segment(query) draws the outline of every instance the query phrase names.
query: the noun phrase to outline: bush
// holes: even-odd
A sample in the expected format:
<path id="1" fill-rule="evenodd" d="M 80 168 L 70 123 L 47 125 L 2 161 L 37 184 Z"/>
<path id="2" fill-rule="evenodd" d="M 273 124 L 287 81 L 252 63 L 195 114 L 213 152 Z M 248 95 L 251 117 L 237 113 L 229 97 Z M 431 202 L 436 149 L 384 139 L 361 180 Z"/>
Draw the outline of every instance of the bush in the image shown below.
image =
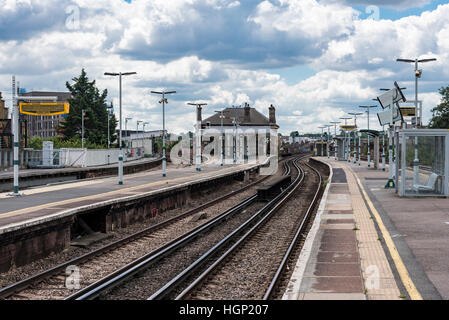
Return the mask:
<path id="1" fill-rule="evenodd" d="M 60 137 L 52 137 L 43 139 L 38 136 L 35 136 L 30 140 L 29 147 L 37 150 L 41 150 L 42 148 L 43 141 L 52 141 L 54 145 L 54 149 L 69 148 L 82 148 L 82 143 L 81 139 L 76 137 L 69 139 L 64 139 Z M 106 149 L 107 145 L 96 144 L 88 141 L 85 141 L 84 147 L 88 149 Z"/>

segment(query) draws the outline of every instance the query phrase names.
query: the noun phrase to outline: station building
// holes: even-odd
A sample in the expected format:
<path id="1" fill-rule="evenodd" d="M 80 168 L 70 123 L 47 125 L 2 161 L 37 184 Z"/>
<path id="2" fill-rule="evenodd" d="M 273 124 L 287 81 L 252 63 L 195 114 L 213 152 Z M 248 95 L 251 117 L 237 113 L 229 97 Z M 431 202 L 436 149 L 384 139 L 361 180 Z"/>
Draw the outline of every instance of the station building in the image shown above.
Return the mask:
<path id="1" fill-rule="evenodd" d="M 218 159 L 223 152 L 224 159 L 228 161 L 233 158 L 235 153 L 236 162 L 242 163 L 250 160 L 258 160 L 260 156 L 274 155 L 279 144 L 278 137 L 278 131 L 279 127 L 276 123 L 276 110 L 272 104 L 268 109 L 268 118 L 257 110 L 246 104 L 243 108 L 237 107 L 226 108 L 207 118 L 202 121 L 200 108 L 198 112 L 198 122 L 201 123 L 203 147 L 215 140 L 213 155 Z M 272 139 L 276 139 L 274 144 Z M 221 139 L 215 139 L 220 136 Z M 217 142 L 221 140 L 221 143 Z"/>

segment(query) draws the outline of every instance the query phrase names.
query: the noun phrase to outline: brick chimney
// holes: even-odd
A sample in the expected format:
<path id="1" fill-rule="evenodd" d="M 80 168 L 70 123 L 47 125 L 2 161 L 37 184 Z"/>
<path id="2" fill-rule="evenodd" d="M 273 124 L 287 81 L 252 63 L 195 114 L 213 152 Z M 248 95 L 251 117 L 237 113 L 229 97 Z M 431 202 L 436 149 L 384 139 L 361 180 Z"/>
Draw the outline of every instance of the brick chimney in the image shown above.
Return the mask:
<path id="1" fill-rule="evenodd" d="M 242 122 L 249 123 L 250 123 L 250 107 L 248 103 L 245 103 L 244 112 L 244 121 Z"/>
<path id="2" fill-rule="evenodd" d="M 269 123 L 272 124 L 276 124 L 276 122 L 275 109 L 273 105 L 270 105 L 269 110 Z"/>

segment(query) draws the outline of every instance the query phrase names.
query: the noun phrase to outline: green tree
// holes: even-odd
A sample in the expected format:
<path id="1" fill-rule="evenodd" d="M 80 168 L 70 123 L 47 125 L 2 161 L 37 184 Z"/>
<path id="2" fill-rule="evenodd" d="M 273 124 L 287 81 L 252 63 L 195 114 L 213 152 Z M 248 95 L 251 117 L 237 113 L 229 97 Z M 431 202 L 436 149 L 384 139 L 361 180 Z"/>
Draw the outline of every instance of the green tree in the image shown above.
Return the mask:
<path id="1" fill-rule="evenodd" d="M 83 68 L 80 76 L 72 79 L 75 83 L 71 84 L 67 81 L 66 86 L 72 95 L 68 100 L 70 107 L 70 112 L 60 124 L 58 130 L 67 141 L 76 138 L 81 138 L 82 132 L 82 110 L 85 109 L 84 128 L 84 136 L 89 144 L 102 145 L 107 146 L 107 124 L 108 114 L 106 101 L 107 93 L 106 89 L 100 93 L 99 89 L 95 86 L 95 80 L 89 81 L 86 73 Z M 116 116 L 112 115 L 110 121 L 110 127 L 111 141 L 116 140 L 115 130 L 117 123 Z"/>
<path id="2" fill-rule="evenodd" d="M 440 104 L 431 110 L 432 112 L 432 118 L 429 124 L 429 128 L 444 128 L 449 129 L 449 86 L 439 88 L 439 93 L 443 96 Z"/>
<path id="3" fill-rule="evenodd" d="M 299 132 L 297 131 L 292 131 L 290 134 L 291 137 L 299 137 Z"/>

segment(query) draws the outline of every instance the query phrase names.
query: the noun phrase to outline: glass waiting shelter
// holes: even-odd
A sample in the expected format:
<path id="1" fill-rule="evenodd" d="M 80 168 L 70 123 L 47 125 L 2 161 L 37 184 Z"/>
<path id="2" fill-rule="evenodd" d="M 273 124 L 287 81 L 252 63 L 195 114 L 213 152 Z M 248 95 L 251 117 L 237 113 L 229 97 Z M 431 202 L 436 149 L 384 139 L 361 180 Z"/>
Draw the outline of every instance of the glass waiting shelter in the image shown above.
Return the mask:
<path id="1" fill-rule="evenodd" d="M 401 129 L 396 134 L 396 148 L 398 156 L 396 160 L 396 185 L 398 189 L 399 196 L 404 197 L 448 197 L 449 189 L 449 131 L 438 129 Z"/>

